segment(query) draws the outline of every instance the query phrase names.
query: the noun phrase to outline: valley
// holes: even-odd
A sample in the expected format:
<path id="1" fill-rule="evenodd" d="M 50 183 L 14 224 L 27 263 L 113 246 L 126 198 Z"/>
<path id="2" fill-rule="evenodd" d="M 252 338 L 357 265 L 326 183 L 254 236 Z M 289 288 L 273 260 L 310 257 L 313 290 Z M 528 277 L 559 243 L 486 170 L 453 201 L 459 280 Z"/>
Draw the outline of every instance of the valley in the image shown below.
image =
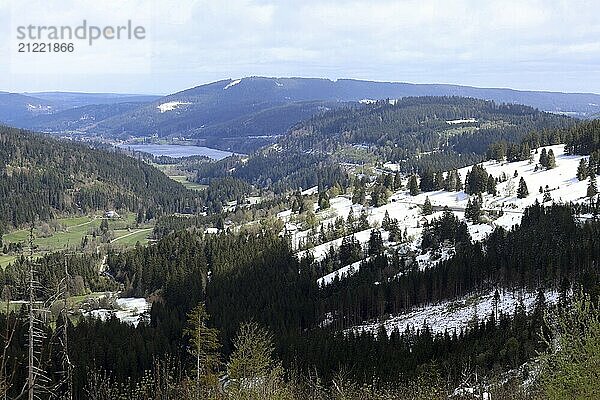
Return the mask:
<path id="1" fill-rule="evenodd" d="M 560 315 L 566 304 L 576 304 L 579 290 L 594 294 L 600 286 L 595 264 L 600 250 L 598 231 L 599 200 L 596 179 L 600 166 L 597 121 L 583 121 L 526 107 L 458 97 L 418 97 L 366 102 L 325 110 L 291 126 L 284 135 L 273 137 L 261 147 L 244 154 L 162 144 L 123 145 L 121 149 L 95 143 L 75 143 L 12 128 L 0 128 L 2 167 L 0 220 L 2 224 L 0 274 L 6 293 L 3 308 L 15 313 L 27 306 L 26 277 L 33 267 L 40 289 L 34 295 L 38 309 L 47 309 L 55 327 L 65 315 L 72 325 L 67 329 L 76 352 L 70 353 L 75 363 L 113 371 L 115 379 L 136 379 L 153 368 L 152 357 L 161 356 L 194 361 L 186 347 L 189 316 L 197 312 L 206 317 L 225 358 L 236 354 L 235 333 L 250 318 L 271 331 L 272 356 L 285 370 L 316 371 L 325 382 L 334 382 L 341 366 L 353 365 L 347 379 L 369 385 L 371 373 L 382 381 L 375 390 L 400 391 L 422 377 L 427 365 L 448 375 L 447 383 L 429 379 L 428 383 L 449 397 L 465 388 L 498 395 L 511 385 L 526 392 L 527 371 L 551 348 L 539 341 L 538 331 L 549 328 L 544 318 Z M 473 363 L 486 382 L 465 384 L 462 373 L 467 363 Z M 161 103 L 160 114 L 180 112 L 191 104 L 174 101 Z M 278 374 L 277 385 L 297 385 Z M 30 224 L 34 223 L 32 254 L 29 248 Z M 224 90 L 228 91 L 245 85 L 242 80 Z M 511 376 L 504 384 L 492 381 Z M 89 379 L 83 370 L 78 379 Z"/>
<path id="2" fill-rule="evenodd" d="M 541 92 L 448 85 L 427 85 L 393 82 L 375 82 L 345 79 L 332 80 L 321 79 L 259 77 L 244 77 L 237 79 L 221 80 L 163 96 L 149 95 L 78 93 L 0 93 L 0 122 L 14 126 L 84 140 L 122 140 L 155 138 L 158 143 L 162 139 L 176 140 L 183 138 L 196 145 L 247 154 L 275 141 L 295 125 L 325 111 L 353 107 L 357 104 L 372 104 L 381 99 L 395 99 L 430 96 L 452 97 L 456 96 L 495 101 L 499 104 L 524 104 L 544 111 L 583 118 L 592 117 L 599 112 L 600 96 L 593 94 Z"/>
<path id="3" fill-rule="evenodd" d="M 446 1 L 442 0 L 210 1 L 60 1 L 0 0 L 0 203 L 0 400 L 600 400 L 600 0 Z"/>

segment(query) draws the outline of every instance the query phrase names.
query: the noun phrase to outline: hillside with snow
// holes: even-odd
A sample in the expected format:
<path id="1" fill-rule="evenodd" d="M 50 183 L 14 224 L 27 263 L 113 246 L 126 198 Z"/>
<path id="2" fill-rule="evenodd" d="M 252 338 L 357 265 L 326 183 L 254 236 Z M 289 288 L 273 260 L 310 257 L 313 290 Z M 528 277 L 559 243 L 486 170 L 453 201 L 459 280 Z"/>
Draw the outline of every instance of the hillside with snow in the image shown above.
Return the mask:
<path id="1" fill-rule="evenodd" d="M 465 220 L 465 210 L 469 201 L 477 196 L 467 194 L 464 190 L 451 192 L 443 190 L 423 192 L 412 197 L 407 188 L 407 177 L 404 178 L 403 188 L 391 194 L 387 203 L 379 207 L 375 207 L 352 203 L 350 194 L 339 195 L 330 199 L 328 208 L 321 210 L 315 202 L 313 206 L 318 224 L 309 230 L 290 209 L 278 214 L 283 221 L 300 258 L 309 256 L 316 261 L 323 260 L 342 245 L 344 238 L 340 237 L 306 248 L 306 243 L 318 232 L 352 215 L 356 218 L 365 212 L 370 227 L 355 232 L 352 236 L 365 250 L 373 229 L 378 230 L 388 251 L 397 251 L 412 259 L 412 266 L 420 269 L 433 268 L 439 261 L 447 259 L 455 253 L 452 246 L 445 245 L 438 249 L 421 249 L 421 243 L 424 226 L 442 215 L 444 207 L 448 207 L 455 216 L 467 223 L 468 231 L 473 241 L 481 241 L 497 227 L 511 228 L 520 223 L 525 208 L 535 203 L 549 203 L 585 202 L 588 182 L 577 180 L 577 168 L 583 156 L 565 154 L 564 145 L 546 146 L 546 151 L 553 150 L 557 166 L 548 170 L 539 165 L 541 149 L 534 149 L 530 160 L 515 162 L 488 161 L 481 164 L 489 174 L 498 180 L 496 195 L 482 194 L 482 208 L 486 217 L 475 223 Z M 459 330 L 468 326 L 474 314 L 484 317 L 489 316 L 493 293 L 475 293 L 462 299 L 450 300 L 441 304 L 431 304 L 405 314 L 393 316 L 384 321 L 370 322 L 351 329 L 356 332 L 363 330 L 374 331 L 383 324 L 389 333 L 394 327 L 402 331 L 409 327 L 418 329 L 426 323 L 435 332 L 441 332 L 447 328 Z M 514 292 L 503 292 L 499 308 L 501 312 L 510 314 L 521 300 L 529 311 L 533 306 L 536 293 Z M 317 280 L 319 286 L 331 285 L 336 279 L 344 279 L 357 273 L 367 258 L 365 254 L 365 259 L 357 261 L 325 274 Z M 401 242 L 391 242 L 389 233 L 382 226 L 386 214 L 397 223 L 404 236 Z M 530 194 L 524 198 L 517 198 L 517 185 L 522 177 L 525 181 Z M 434 211 L 429 215 L 423 214 L 423 205 L 428 197 Z M 457 170 L 463 182 L 473 165 Z M 546 297 L 549 304 L 556 303 L 557 293 L 547 292 Z M 316 197 L 316 187 L 303 191 L 303 195 Z"/>
<path id="2" fill-rule="evenodd" d="M 481 320 L 488 318 L 493 314 L 497 313 L 496 318 L 501 314 L 512 315 L 518 305 L 522 304 L 527 312 L 533 311 L 538 293 L 522 291 L 510 291 L 500 290 L 497 304 L 494 298 L 495 291 L 469 295 L 459 299 L 447 301 L 437 304 L 428 304 L 404 314 L 394 316 L 386 320 L 372 322 L 350 328 L 348 332 L 360 333 L 364 331 L 376 334 L 382 325 L 389 335 L 396 329 L 401 333 L 407 330 L 414 331 L 422 330 L 426 325 L 434 335 L 445 332 L 458 334 L 465 329 Z M 556 304 L 559 298 L 559 294 L 553 290 L 544 292 L 545 305 L 551 305 Z"/>
<path id="3" fill-rule="evenodd" d="M 508 228 L 519 223 L 524 209 L 535 202 L 544 203 L 544 194 L 539 192 L 539 188 L 545 189 L 547 184 L 552 201 L 561 203 L 586 201 L 587 181 L 579 181 L 576 177 L 577 167 L 583 156 L 565 154 L 564 145 L 546 146 L 547 151 L 552 149 L 556 157 L 556 167 L 548 170 L 537 167 L 541 149 L 533 150 L 533 161 L 505 162 L 489 161 L 482 163 L 487 172 L 496 178 L 506 177 L 506 181 L 497 184 L 497 195 L 483 194 L 483 209 L 504 214 L 483 224 L 468 223 L 472 240 L 481 240 L 497 226 Z M 450 192 L 443 190 L 420 193 L 412 197 L 407 189 L 403 189 L 392 194 L 387 204 L 380 207 L 375 207 L 353 204 L 349 195 L 342 195 L 331 199 L 329 208 L 315 212 L 321 227 L 333 223 L 338 217 L 347 218 L 351 210 L 354 216 L 358 216 L 363 210 L 367 213 L 370 227 L 380 227 L 386 212 L 392 219 L 396 219 L 401 229 L 406 232 L 411 240 L 408 246 L 416 250 L 424 222 L 440 216 L 444 207 L 450 208 L 459 218 L 464 219 L 464 211 L 471 196 L 462 191 Z M 331 246 L 338 247 L 341 243 L 341 238 L 298 252 L 298 256 L 304 256 L 310 252 L 315 259 L 322 258 Z M 309 234 L 311 230 L 301 230 L 293 223 L 287 226 L 292 233 L 293 244 L 297 246 Z M 518 182 L 521 177 L 525 180 L 529 190 L 529 196 L 519 199 L 516 194 Z M 423 215 L 421 208 L 425 201 L 428 197 L 436 211 L 430 215 Z M 355 238 L 362 243 L 368 242 L 371 228 L 355 233 Z M 472 165 L 458 170 L 463 182 Z M 290 222 L 291 210 L 278 215 L 286 222 Z M 302 193 L 307 195 L 316 193 L 316 187 Z"/>

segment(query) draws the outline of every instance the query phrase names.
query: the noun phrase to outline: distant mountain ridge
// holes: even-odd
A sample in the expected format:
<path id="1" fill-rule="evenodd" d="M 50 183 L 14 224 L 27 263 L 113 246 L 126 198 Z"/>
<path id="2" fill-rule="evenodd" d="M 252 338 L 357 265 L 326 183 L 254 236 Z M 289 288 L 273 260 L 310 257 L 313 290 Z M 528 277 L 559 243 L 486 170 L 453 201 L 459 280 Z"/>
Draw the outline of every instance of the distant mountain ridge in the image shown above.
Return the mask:
<path id="1" fill-rule="evenodd" d="M 22 93 L 24 95 L 60 104 L 64 107 L 78 107 L 92 105 L 130 103 L 141 103 L 153 101 L 161 97 L 163 97 L 159 95 L 133 94 L 109 93 L 91 93 L 69 92 L 40 92 Z"/>
<path id="2" fill-rule="evenodd" d="M 528 105 L 540 110 L 586 118 L 596 115 L 600 112 L 600 95 L 588 93 L 566 93 L 487 88 L 441 84 L 420 84 L 364 81 L 349 79 L 291 78 L 248 77 L 237 79 L 226 79 L 198 86 L 165 96 L 136 96 L 112 94 L 38 93 L 35 97 L 0 93 L 0 121 L 19 127 L 55 133 L 78 132 L 88 136 L 99 135 L 118 138 L 137 137 L 171 137 L 192 139 L 201 144 L 222 149 L 246 152 L 273 141 L 275 137 L 286 134 L 290 128 L 299 122 L 330 109 L 378 99 L 429 96 L 452 96 L 469 97 L 503 103 Z M 4 103 L 17 109 L 7 114 L 1 110 Z M 40 106 L 37 110 L 27 104 Z"/>
<path id="3" fill-rule="evenodd" d="M 48 114 L 60 110 L 61 108 L 53 102 L 32 97 L 16 93 L 0 92 L 0 122 L 11 125 L 20 126 L 25 119 L 32 118 L 41 114 Z"/>

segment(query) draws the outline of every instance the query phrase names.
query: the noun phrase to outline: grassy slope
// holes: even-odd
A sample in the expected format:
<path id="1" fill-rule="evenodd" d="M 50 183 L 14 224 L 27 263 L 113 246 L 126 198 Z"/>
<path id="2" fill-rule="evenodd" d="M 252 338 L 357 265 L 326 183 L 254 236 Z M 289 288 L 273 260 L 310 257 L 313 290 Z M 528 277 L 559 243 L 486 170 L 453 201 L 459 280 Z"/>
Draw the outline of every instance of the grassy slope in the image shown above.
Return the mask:
<path id="1" fill-rule="evenodd" d="M 182 185 L 188 189 L 200 191 L 205 189 L 208 186 L 200 184 L 199 184 L 195 182 L 188 181 L 186 176 L 182 175 L 172 175 L 174 176 L 169 176 L 169 177 L 177 182 L 181 183 Z"/>
<path id="2" fill-rule="evenodd" d="M 98 215 L 94 216 L 82 216 L 63 218 L 57 220 L 66 230 L 55 232 L 51 235 L 46 237 L 35 237 L 35 245 L 39 248 L 35 253 L 39 255 L 48 252 L 64 250 L 69 247 L 79 244 L 85 235 L 91 235 L 93 230 L 99 228 L 102 220 L 101 216 Z M 152 227 L 133 228 L 135 225 L 135 216 L 132 212 L 122 216 L 122 219 L 109 221 L 109 227 L 113 232 L 114 237 L 113 242 L 125 246 L 133 246 L 138 241 L 143 244 L 147 243 L 149 236 L 152 232 Z M 7 234 L 3 236 L 3 243 L 18 242 L 28 243 L 29 230 L 22 229 Z M 19 255 L 8 255 L 0 254 L 0 267 L 4 267 L 14 261 Z"/>

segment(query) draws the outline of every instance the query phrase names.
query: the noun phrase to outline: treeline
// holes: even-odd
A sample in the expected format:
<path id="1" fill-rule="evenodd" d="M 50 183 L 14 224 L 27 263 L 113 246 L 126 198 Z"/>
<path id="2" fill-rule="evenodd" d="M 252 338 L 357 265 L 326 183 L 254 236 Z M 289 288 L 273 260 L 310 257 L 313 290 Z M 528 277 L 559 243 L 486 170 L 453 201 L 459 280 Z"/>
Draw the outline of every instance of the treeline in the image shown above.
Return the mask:
<path id="1" fill-rule="evenodd" d="M 0 127 L 0 224 L 16 227 L 37 220 L 47 220 L 64 213 L 86 213 L 98 210 L 116 209 L 136 212 L 141 209 L 153 209 L 153 214 L 179 212 L 196 212 L 200 206 L 200 201 L 196 193 L 181 186 L 150 165 L 120 153 L 91 149 L 82 144 L 62 141 L 7 127 Z"/>
<path id="2" fill-rule="evenodd" d="M 507 370 L 516 368 L 547 349 L 539 334 L 545 327 L 543 317 L 547 307 L 544 297 L 540 291 L 532 313 L 527 314 L 522 303 L 517 304 L 513 314 L 473 315 L 468 327 L 462 330 L 435 334 L 425 325 L 413 329 L 385 331 L 382 327 L 375 333 L 334 333 L 324 329 L 313 330 L 287 339 L 273 336 L 258 323 L 244 323 L 236 333 L 236 348 L 230 356 L 216 351 L 206 354 L 218 360 L 229 360 L 227 364 L 216 368 L 215 376 L 226 369 L 229 376 L 224 389 L 209 391 L 220 384 L 207 380 L 194 383 L 191 354 L 180 346 L 185 346 L 187 337 L 180 337 L 180 345 L 174 346 L 153 323 L 142 323 L 135 328 L 114 318 L 108 320 L 84 319 L 68 326 L 70 341 L 70 360 L 75 367 L 73 373 L 73 398 L 111 400 L 115 398 L 142 399 L 164 398 L 165 392 L 182 399 L 198 398 L 198 392 L 204 393 L 203 398 L 236 399 L 241 395 L 259 391 L 261 398 L 280 398 L 282 390 L 286 399 L 319 398 L 368 398 L 376 393 L 383 398 L 415 399 L 441 398 L 463 382 L 469 382 L 475 374 L 481 377 L 497 377 Z M 57 384 L 63 371 L 61 365 L 60 339 L 51 328 L 45 328 L 46 337 L 43 341 L 43 361 L 40 365 L 51 379 L 46 385 L 56 384 L 52 392 L 65 393 L 67 388 Z M 6 353 L 11 361 L 10 387 L 4 388 L 9 396 L 17 396 L 26 377 L 26 370 L 19 365 L 26 362 L 26 345 L 15 340 Z M 26 324 L 19 324 L 19 314 L 12 313 L 8 316 L 0 315 L 0 327 L 4 328 L 7 323 L 15 327 L 14 335 L 26 336 Z M 269 381 L 258 380 L 256 384 L 238 387 L 239 377 L 262 377 Z M 273 352 L 273 340 L 286 343 L 285 353 Z M 36 395 L 40 398 L 52 398 L 38 388 Z M 339 390 L 344 390 L 344 397 L 330 397 Z M 353 394 L 357 387 L 362 387 L 364 392 Z M 202 376 L 214 373 L 205 368 Z M 204 333 L 213 329 L 200 326 Z"/>
<path id="3" fill-rule="evenodd" d="M 246 197 L 252 192 L 253 188 L 250 184 L 240 179 L 229 177 L 218 178 L 210 180 L 207 188 L 202 191 L 200 195 L 207 210 L 212 213 L 220 213 L 227 202 L 234 201 L 238 204 L 243 204 Z"/>
<path id="4" fill-rule="evenodd" d="M 524 136 L 519 140 L 500 140 L 489 144 L 486 153 L 487 159 L 506 160 L 510 162 L 526 160 L 530 158 L 532 149 L 564 143 L 566 154 L 591 155 L 593 158 L 600 159 L 600 124 L 599 120 L 590 120 L 568 125 L 561 129 L 545 129 L 531 132 Z"/>
<path id="5" fill-rule="evenodd" d="M 526 106 L 497 104 L 488 101 L 456 97 L 419 97 L 401 99 L 392 104 L 388 101 L 380 101 L 373 104 L 336 109 L 320 114 L 296 125 L 289 133 L 278 140 L 277 144 L 264 148 L 245 158 L 232 157 L 213 163 L 199 163 L 187 169 L 196 174 L 198 183 L 208 184 L 212 179 L 230 176 L 243 180 L 258 187 L 271 189 L 277 193 L 320 185 L 330 188 L 336 183 L 345 188 L 348 177 L 338 163 L 346 161 L 357 162 L 349 153 L 364 153 L 368 160 L 397 162 L 404 173 L 424 170 L 443 171 L 481 162 L 491 144 L 499 142 L 518 143 L 532 131 L 544 131 L 573 126 L 574 120 L 566 117 L 545 113 Z M 456 125 L 445 122 L 473 118 L 475 122 L 466 122 Z"/>
<path id="6" fill-rule="evenodd" d="M 600 120 L 592 120 L 583 122 L 573 127 L 565 132 L 566 151 L 571 154 L 590 155 L 595 152 L 600 151 Z"/>

